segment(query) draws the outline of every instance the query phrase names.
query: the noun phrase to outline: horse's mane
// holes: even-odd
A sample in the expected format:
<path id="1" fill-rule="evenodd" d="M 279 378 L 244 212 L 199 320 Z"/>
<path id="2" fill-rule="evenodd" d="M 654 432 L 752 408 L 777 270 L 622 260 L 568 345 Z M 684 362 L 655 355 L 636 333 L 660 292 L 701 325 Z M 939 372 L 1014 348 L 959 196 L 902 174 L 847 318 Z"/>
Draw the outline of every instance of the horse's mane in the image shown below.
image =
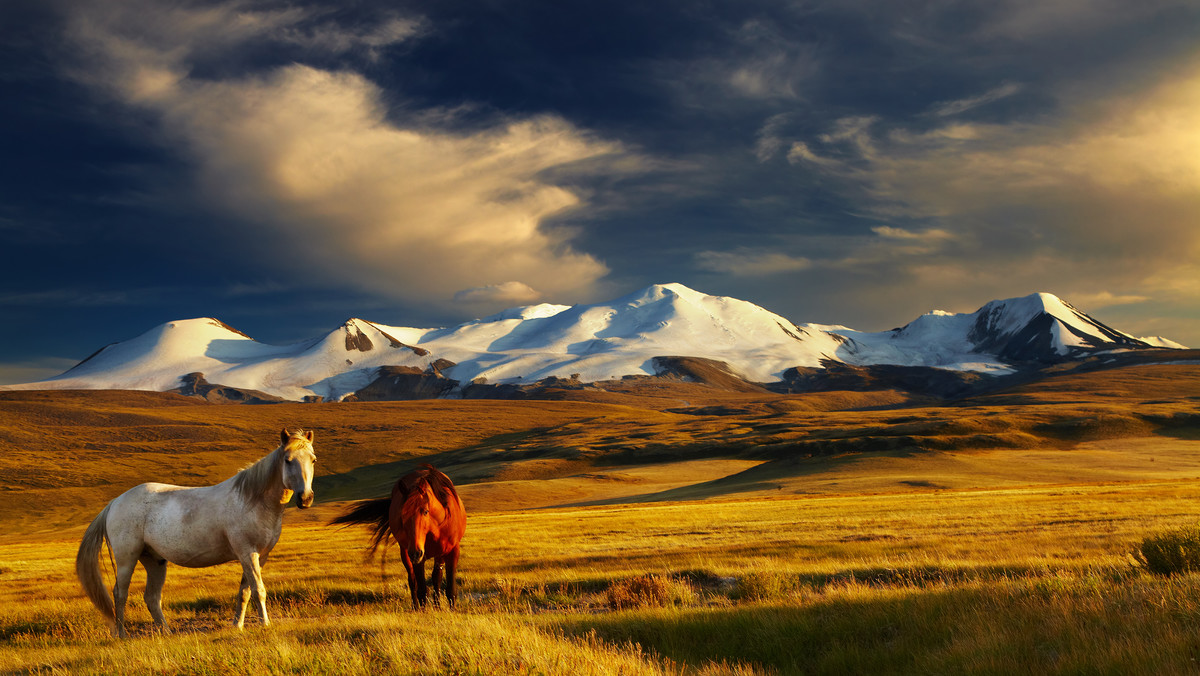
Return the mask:
<path id="1" fill-rule="evenodd" d="M 246 503 L 255 506 L 268 502 L 267 491 L 273 484 L 281 481 L 280 465 L 284 456 L 283 452 L 289 442 L 284 442 L 278 448 L 240 470 L 233 478 L 233 487 Z"/>
<path id="2" fill-rule="evenodd" d="M 457 511 L 458 495 L 453 483 L 448 476 L 427 463 L 422 463 L 418 469 L 401 478 L 398 483 L 407 507 L 408 498 L 418 492 L 422 483 L 427 483 L 437 498 L 448 511 Z"/>

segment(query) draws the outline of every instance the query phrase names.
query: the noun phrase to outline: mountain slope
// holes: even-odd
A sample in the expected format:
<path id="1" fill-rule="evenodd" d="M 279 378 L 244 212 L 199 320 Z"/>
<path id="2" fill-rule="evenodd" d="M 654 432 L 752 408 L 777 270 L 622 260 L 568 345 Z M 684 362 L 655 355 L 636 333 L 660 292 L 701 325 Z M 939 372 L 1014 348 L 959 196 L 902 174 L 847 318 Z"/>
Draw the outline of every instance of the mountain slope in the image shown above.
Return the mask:
<path id="1" fill-rule="evenodd" d="M 1163 347 L 1163 343 L 1153 344 L 1108 327 L 1051 294 L 1036 293 L 1025 297 L 991 301 L 973 313 L 961 314 L 933 311 L 898 329 L 877 333 L 863 333 L 841 327 L 819 327 L 848 339 L 836 355 L 839 361 L 857 365 L 884 364 L 937 367 L 988 372 L 1011 372 L 1024 363 L 1047 363 L 1077 356 L 1097 350 Z"/>
<path id="2" fill-rule="evenodd" d="M 323 337 L 290 345 L 277 346 L 260 343 L 214 319 L 200 318 L 166 323 L 130 340 L 108 346 L 58 377 L 27 385 L 9 386 L 5 389 L 123 389 L 169 391 L 183 386 L 182 376 L 200 372 L 208 382 L 246 390 L 257 390 L 293 401 L 312 396 L 337 399 L 372 382 L 379 366 L 396 365 L 428 366 L 427 351 L 406 345 L 367 321 L 352 319 Z"/>
<path id="3" fill-rule="evenodd" d="M 898 329 L 870 334 L 839 326 L 799 325 L 744 300 L 703 294 L 680 284 L 655 285 L 609 302 L 572 306 L 546 304 L 516 308 L 452 327 L 435 329 L 395 327 L 353 318 L 324 336 L 285 346 L 263 344 L 212 318 L 171 321 L 132 339 L 108 346 L 59 377 L 0 389 L 134 389 L 167 391 L 198 382 L 294 400 L 316 397 L 337 400 L 370 387 L 371 397 L 393 396 L 405 382 L 419 383 L 423 392 L 450 393 L 473 382 L 519 384 L 554 377 L 591 382 L 633 375 L 656 375 L 668 367 L 662 357 L 695 358 L 726 364 L 729 377 L 764 383 L 778 381 L 792 368 L 820 369 L 825 364 L 918 366 L 989 373 L 1009 373 L 1031 365 L 1050 363 L 1102 350 L 1148 348 L 1171 343 L 1160 338 L 1151 343 L 1108 327 L 1049 293 L 989 302 L 974 313 L 931 312 Z"/>
<path id="4" fill-rule="evenodd" d="M 678 284 L 655 285 L 607 303 L 572 306 L 535 306 L 424 334 L 417 344 L 457 364 L 444 375 L 466 382 L 482 377 L 492 382 L 520 379 L 525 381 L 576 374 L 585 382 L 634 375 L 655 375 L 652 358 L 665 355 L 684 355 L 725 361 L 744 378 L 757 381 L 771 380 L 788 367 L 799 364 L 816 366 L 821 359 L 832 358 L 841 340 L 829 334 L 798 329 L 790 321 L 749 302 L 703 294 Z"/>

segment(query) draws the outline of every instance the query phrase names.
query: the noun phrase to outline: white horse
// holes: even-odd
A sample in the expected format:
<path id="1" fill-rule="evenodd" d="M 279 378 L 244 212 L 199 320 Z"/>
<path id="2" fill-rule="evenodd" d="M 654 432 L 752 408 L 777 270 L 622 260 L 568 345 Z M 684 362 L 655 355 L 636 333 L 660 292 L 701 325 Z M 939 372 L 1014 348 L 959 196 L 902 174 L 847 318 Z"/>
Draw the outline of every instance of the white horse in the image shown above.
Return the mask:
<path id="1" fill-rule="evenodd" d="M 243 569 L 236 626 L 242 629 L 248 601 L 254 592 L 263 625 L 269 625 L 261 569 L 281 534 L 283 509 L 299 493 L 299 507 L 306 508 L 313 502 L 312 480 L 315 456 L 312 431 L 293 431 L 281 430 L 281 446 L 218 485 L 191 488 L 157 483 L 140 484 L 114 499 L 103 509 L 86 530 L 77 555 L 76 572 L 87 596 L 109 621 L 115 635 L 125 638 L 124 613 L 130 580 L 139 560 L 148 574 L 144 597 L 151 615 L 164 632 L 168 629 L 161 609 L 161 595 L 168 562 L 195 568 L 239 560 Z M 97 557 L 107 540 L 116 569 L 116 579 L 110 600 L 104 585 Z"/>

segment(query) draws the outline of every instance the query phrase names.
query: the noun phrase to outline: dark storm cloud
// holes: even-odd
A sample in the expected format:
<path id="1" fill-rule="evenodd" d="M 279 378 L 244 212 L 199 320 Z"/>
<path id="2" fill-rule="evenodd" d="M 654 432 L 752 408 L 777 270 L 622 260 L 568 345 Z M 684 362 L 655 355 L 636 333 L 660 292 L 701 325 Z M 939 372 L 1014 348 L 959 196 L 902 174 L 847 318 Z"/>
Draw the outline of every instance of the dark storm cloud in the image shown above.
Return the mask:
<path id="1" fill-rule="evenodd" d="M 1058 293 L 1120 326 L 1199 343 L 1197 243 L 1200 65 L 1195 39 L 1200 9 L 1176 2 L 1097 0 L 966 2 L 805 1 L 636 3 L 448 2 L 431 3 L 211 2 L 123 2 L 7 2 L 0 20 L 0 86 L 9 105 L 0 110 L 0 310 L 9 324 L 61 326 L 80 335 L 47 348 L 10 332 L 0 340 L 0 361 L 87 354 L 101 344 L 180 316 L 217 315 L 266 340 L 296 339 L 355 314 L 397 324 L 443 323 L 517 302 L 600 300 L 654 282 L 681 281 L 706 292 L 745 298 L 795 319 L 885 329 L 930 309 L 972 310 L 986 300 L 1043 290 Z M 88 299 L 111 299 L 119 334 L 96 337 Z M 1157 299 L 1153 317 L 1135 308 Z"/>

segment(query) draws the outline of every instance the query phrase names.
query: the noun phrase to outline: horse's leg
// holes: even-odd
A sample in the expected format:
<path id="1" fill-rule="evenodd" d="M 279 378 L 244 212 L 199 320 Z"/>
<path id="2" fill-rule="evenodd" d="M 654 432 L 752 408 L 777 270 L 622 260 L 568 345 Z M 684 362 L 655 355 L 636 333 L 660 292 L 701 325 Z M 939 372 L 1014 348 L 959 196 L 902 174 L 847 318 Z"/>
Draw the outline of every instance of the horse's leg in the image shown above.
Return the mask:
<path id="1" fill-rule="evenodd" d="M 239 629 L 243 629 L 246 607 L 253 592 L 258 598 L 259 611 L 262 618 L 263 626 L 269 626 L 269 620 L 266 609 L 265 602 L 266 589 L 262 579 L 258 552 L 254 551 L 244 556 L 240 557 L 243 568 L 243 573 L 240 590 L 237 619 L 235 624 Z"/>
<path id="2" fill-rule="evenodd" d="M 423 560 L 415 566 L 415 577 L 417 584 L 417 590 L 419 601 L 419 607 L 424 608 L 427 602 L 427 581 L 425 575 L 425 561 Z"/>
<path id="3" fill-rule="evenodd" d="M 460 551 L 459 547 L 455 546 L 445 557 L 446 563 L 446 585 L 445 592 L 447 600 L 447 605 L 449 609 L 453 609 L 455 605 L 457 593 L 456 582 L 456 574 Z"/>
<path id="4" fill-rule="evenodd" d="M 251 596 L 251 578 L 244 568 L 240 583 L 237 601 L 237 609 L 235 621 L 235 626 L 240 629 L 243 628 L 246 609 Z"/>
<path id="5" fill-rule="evenodd" d="M 266 565 L 269 552 L 261 555 L 258 559 L 258 582 L 256 590 L 256 594 L 258 602 L 258 612 L 263 622 L 263 626 L 269 626 L 269 621 L 266 608 L 266 590 L 262 575 L 262 568 Z"/>
<path id="6" fill-rule="evenodd" d="M 432 600 L 434 604 L 440 606 L 439 595 L 442 591 L 443 565 L 441 560 L 435 559 L 434 561 L 430 585 L 432 592 Z"/>
<path id="7" fill-rule="evenodd" d="M 116 572 L 113 590 L 114 608 L 117 636 L 125 639 L 126 633 L 124 619 L 129 587 L 137 561 L 137 557 L 127 556 L 117 556 L 114 552 L 114 558 L 116 562 Z"/>
<path id="8" fill-rule="evenodd" d="M 424 605 L 426 592 L 424 576 L 424 563 L 414 563 L 407 552 L 402 552 L 402 559 L 408 574 L 408 583 L 414 610 L 418 610 Z"/>
<path id="9" fill-rule="evenodd" d="M 144 594 L 144 598 L 147 608 L 160 629 L 165 633 L 169 632 L 161 607 L 162 591 L 165 581 L 167 569 L 167 561 L 152 553 L 143 553 L 140 560 L 146 572 L 147 578 Z"/>
<path id="10" fill-rule="evenodd" d="M 418 608 L 417 601 L 417 590 L 414 566 L 410 557 L 405 549 L 401 548 L 401 559 L 407 573 L 408 579 L 408 586 L 410 593 L 410 598 L 413 603 L 414 609 Z"/>

